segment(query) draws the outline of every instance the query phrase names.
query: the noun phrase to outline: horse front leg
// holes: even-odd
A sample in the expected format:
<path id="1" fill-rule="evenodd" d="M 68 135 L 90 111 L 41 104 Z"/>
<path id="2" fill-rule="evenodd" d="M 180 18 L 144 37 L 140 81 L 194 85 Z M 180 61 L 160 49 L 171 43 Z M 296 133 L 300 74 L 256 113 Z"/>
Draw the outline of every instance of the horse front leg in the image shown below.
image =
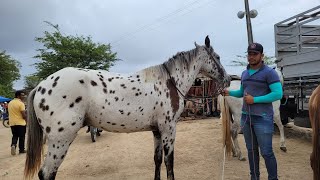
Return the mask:
<path id="1" fill-rule="evenodd" d="M 166 167 L 167 173 L 167 179 L 170 180 L 174 180 L 174 169 L 173 171 L 174 165 L 174 144 L 175 140 L 176 126 L 168 125 L 169 128 L 167 132 L 162 134 L 163 147 L 165 155 L 164 154 L 164 159 Z"/>
<path id="2" fill-rule="evenodd" d="M 154 141 L 154 156 L 155 170 L 155 174 L 154 179 L 156 180 L 160 180 L 161 178 L 160 179 L 161 168 L 163 153 L 162 144 L 161 135 L 159 131 L 153 131 Z"/>
<path id="3" fill-rule="evenodd" d="M 246 159 L 247 158 L 243 157 L 238 141 L 238 137 L 237 139 L 240 129 L 240 124 L 238 122 L 234 122 L 232 125 L 231 136 L 232 134 L 233 146 L 233 151 L 235 152 L 234 156 L 239 157 L 237 158 L 241 161 L 246 161 Z"/>
<path id="4" fill-rule="evenodd" d="M 280 135 L 280 149 L 285 152 L 287 152 L 286 144 L 285 143 L 284 128 L 283 124 L 282 124 L 279 110 L 276 110 L 274 116 L 274 120 L 279 129 Z"/>
<path id="5" fill-rule="evenodd" d="M 167 179 L 170 180 L 174 180 L 174 169 L 173 171 L 174 163 L 174 145 L 172 144 L 173 145 L 165 146 L 164 145 L 165 157 L 164 159 L 167 171 Z M 170 151 L 171 149 L 171 153 Z"/>

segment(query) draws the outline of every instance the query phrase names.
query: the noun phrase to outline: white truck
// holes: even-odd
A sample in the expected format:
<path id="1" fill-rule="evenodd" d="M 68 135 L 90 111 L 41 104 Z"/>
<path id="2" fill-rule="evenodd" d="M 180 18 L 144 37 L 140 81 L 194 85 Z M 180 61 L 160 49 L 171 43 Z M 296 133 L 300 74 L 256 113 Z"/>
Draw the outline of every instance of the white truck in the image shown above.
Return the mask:
<path id="1" fill-rule="evenodd" d="M 320 83 L 320 9 L 320 5 L 311 9 L 289 18 L 274 25 L 275 41 L 275 54 L 277 67 L 281 69 L 284 77 L 284 97 L 282 100 L 282 104 L 280 108 L 282 123 L 284 124 L 288 123 L 288 117 L 293 118 L 295 125 L 306 127 L 310 127 L 310 124 L 308 116 L 308 101 L 312 92 Z"/>

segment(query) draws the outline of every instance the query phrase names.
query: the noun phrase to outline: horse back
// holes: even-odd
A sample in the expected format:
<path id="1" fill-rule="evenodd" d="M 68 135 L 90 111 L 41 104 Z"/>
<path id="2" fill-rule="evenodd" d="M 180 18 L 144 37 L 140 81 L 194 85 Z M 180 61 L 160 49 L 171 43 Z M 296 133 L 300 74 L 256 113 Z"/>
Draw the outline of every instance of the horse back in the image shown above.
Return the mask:
<path id="1" fill-rule="evenodd" d="M 47 122 L 42 126 L 48 126 L 57 120 L 52 120 L 53 117 L 60 119 L 64 118 L 64 121 L 71 121 L 67 118 L 80 118 L 84 123 L 110 131 L 117 132 L 131 132 L 145 130 L 152 130 L 153 127 L 157 127 L 159 123 L 164 123 L 172 108 L 167 96 L 168 92 L 165 87 L 165 83 L 158 84 L 151 82 L 147 82 L 142 74 L 135 74 L 131 76 L 111 73 L 105 71 L 70 68 L 65 68 L 51 75 L 45 80 L 40 83 L 37 88 L 38 88 L 34 101 L 36 108 L 35 110 L 40 119 L 48 119 L 52 122 Z"/>

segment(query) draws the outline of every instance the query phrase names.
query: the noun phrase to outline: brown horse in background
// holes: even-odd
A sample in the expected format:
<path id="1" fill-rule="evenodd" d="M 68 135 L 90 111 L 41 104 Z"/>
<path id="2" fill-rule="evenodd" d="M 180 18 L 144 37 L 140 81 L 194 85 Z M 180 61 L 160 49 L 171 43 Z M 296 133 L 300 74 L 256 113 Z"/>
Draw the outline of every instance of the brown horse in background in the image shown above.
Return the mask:
<path id="1" fill-rule="evenodd" d="M 313 92 L 310 98 L 309 105 L 309 116 L 312 128 L 312 139 L 313 149 L 310 158 L 310 163 L 313 170 L 313 178 L 314 180 L 318 180 L 320 177 L 320 137 L 319 139 L 320 132 L 319 134 L 320 128 L 320 84 Z"/>

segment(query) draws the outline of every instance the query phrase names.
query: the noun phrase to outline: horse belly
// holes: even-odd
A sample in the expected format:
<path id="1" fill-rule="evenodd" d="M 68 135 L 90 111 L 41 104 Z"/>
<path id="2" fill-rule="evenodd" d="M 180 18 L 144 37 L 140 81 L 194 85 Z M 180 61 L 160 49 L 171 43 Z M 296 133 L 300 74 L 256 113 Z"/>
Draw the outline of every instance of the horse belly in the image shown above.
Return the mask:
<path id="1" fill-rule="evenodd" d="M 119 112 L 119 110 L 106 110 L 103 112 L 92 112 L 88 114 L 89 118 L 87 123 L 96 127 L 98 127 L 107 131 L 114 132 L 122 132 L 126 133 L 130 132 L 147 131 L 153 130 L 155 119 L 154 111 L 149 110 L 151 111 L 145 112 L 142 116 L 142 113 L 124 111 L 124 110 Z"/>

